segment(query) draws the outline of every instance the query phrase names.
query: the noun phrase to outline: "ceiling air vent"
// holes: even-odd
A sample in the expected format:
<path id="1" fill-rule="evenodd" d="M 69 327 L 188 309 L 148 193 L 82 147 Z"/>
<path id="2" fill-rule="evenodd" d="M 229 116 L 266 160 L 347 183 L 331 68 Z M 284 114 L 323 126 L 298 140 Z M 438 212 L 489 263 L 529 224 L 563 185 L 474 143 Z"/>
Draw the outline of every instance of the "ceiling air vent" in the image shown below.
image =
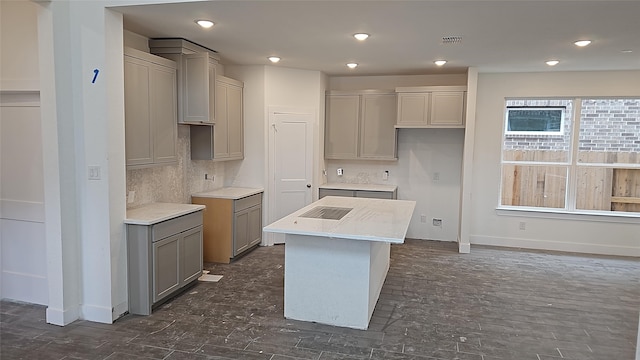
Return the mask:
<path id="1" fill-rule="evenodd" d="M 442 43 L 445 44 L 458 44 L 462 42 L 462 36 L 444 36 L 446 37 L 442 37 Z"/>

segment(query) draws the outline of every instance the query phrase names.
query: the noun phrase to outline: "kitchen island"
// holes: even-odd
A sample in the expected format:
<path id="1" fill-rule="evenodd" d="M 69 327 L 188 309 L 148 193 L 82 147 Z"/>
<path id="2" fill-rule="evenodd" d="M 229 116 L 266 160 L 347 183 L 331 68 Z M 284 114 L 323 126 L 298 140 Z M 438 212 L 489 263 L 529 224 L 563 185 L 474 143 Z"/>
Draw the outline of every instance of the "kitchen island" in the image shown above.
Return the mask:
<path id="1" fill-rule="evenodd" d="M 402 244 L 415 206 L 415 201 L 341 197 L 327 196 L 265 227 L 264 232 L 285 233 L 285 271 L 284 314 L 285 318 L 360 329 L 367 328 L 389 268 L 390 244 Z"/>

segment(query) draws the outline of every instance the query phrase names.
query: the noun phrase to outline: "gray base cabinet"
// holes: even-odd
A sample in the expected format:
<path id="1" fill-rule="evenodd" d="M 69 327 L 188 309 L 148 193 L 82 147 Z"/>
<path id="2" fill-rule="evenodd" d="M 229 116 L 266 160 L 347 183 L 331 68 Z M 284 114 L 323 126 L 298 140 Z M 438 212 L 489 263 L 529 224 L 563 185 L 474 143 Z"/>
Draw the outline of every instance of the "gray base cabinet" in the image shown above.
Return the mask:
<path id="1" fill-rule="evenodd" d="M 152 225 L 127 225 L 128 274 L 129 290 L 129 312 L 133 314 L 150 315 L 153 306 L 198 279 L 202 273 L 202 210 Z"/>

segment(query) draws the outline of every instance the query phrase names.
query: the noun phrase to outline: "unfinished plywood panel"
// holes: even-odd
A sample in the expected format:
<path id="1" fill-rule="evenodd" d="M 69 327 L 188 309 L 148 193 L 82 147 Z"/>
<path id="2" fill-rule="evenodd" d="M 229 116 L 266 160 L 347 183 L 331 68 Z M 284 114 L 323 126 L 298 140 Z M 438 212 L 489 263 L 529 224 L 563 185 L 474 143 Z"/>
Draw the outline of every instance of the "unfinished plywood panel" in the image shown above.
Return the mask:
<path id="1" fill-rule="evenodd" d="M 207 206 L 203 213 L 203 261 L 208 262 L 229 263 L 232 256 L 233 216 L 233 200 L 227 199 L 222 199 L 198 197 L 192 197 L 192 204 L 199 204 Z"/>

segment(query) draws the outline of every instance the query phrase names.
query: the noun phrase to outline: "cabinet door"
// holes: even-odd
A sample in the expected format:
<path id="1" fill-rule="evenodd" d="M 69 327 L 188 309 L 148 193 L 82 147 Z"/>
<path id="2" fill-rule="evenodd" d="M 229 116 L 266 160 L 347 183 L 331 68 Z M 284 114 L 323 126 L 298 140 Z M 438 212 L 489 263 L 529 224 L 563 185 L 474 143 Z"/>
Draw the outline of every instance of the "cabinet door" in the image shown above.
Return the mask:
<path id="1" fill-rule="evenodd" d="M 430 98 L 431 93 L 400 93 L 398 96 L 397 124 L 400 125 L 423 126 L 427 126 L 430 114 L 429 110 Z"/>
<path id="2" fill-rule="evenodd" d="M 216 122 L 214 126 L 214 140 L 213 144 L 214 148 L 214 159 L 225 159 L 229 157 L 229 144 L 228 139 L 229 125 L 229 121 L 227 109 L 228 93 L 226 84 L 217 81 L 216 90 L 216 103 L 215 107 L 216 113 Z"/>
<path id="3" fill-rule="evenodd" d="M 213 114 L 210 114 L 210 72 L 209 57 L 208 53 L 197 53 L 195 54 L 183 55 L 182 64 L 183 95 L 182 104 L 183 112 L 181 122 L 188 123 L 209 124 L 213 123 Z"/>
<path id="4" fill-rule="evenodd" d="M 153 143 L 153 153 L 154 163 L 166 163 L 177 162 L 177 137 L 176 106 L 177 100 L 176 91 L 176 70 L 157 65 L 151 66 L 150 90 L 151 114 L 154 134 Z"/>
<path id="5" fill-rule="evenodd" d="M 360 126 L 360 151 L 359 158 L 382 159 L 396 159 L 396 131 L 395 127 L 397 114 L 396 107 L 397 102 L 395 94 L 370 94 L 368 95 L 362 95 L 361 103 L 362 115 Z"/>
<path id="6" fill-rule="evenodd" d="M 262 210 L 261 206 L 256 206 L 249 209 L 248 218 L 248 225 L 249 247 L 259 244 L 261 242 L 262 234 Z"/>
<path id="7" fill-rule="evenodd" d="M 153 243 L 152 247 L 153 259 L 153 301 L 154 303 L 162 299 L 180 287 L 181 283 L 180 272 L 180 263 L 179 259 L 180 253 L 180 236 L 177 234 Z"/>
<path id="8" fill-rule="evenodd" d="M 464 119 L 463 115 L 464 111 L 464 92 L 433 92 L 432 96 L 431 113 L 430 124 L 434 126 L 462 126 L 464 123 Z"/>
<path id="9" fill-rule="evenodd" d="M 228 128 L 228 143 L 229 159 L 244 159 L 244 146 L 243 107 L 243 88 L 235 85 L 229 85 L 227 88 L 227 106 Z"/>
<path id="10" fill-rule="evenodd" d="M 359 105 L 360 97 L 357 95 L 326 95 L 326 102 L 325 144 L 325 158 L 330 159 L 353 159 L 357 158 L 358 142 L 358 135 Z"/>
<path id="11" fill-rule="evenodd" d="M 233 257 L 239 254 L 248 248 L 250 243 L 248 230 L 249 226 L 249 210 L 243 210 L 234 214 L 234 223 L 233 246 Z"/>
<path id="12" fill-rule="evenodd" d="M 124 61 L 125 135 L 126 159 L 126 165 L 130 166 L 151 164 L 153 161 L 153 139 L 151 119 L 149 95 L 150 69 L 148 63 L 136 58 L 125 56 Z"/>
<path id="13" fill-rule="evenodd" d="M 200 277 L 202 273 L 203 254 L 202 237 L 202 225 L 180 234 L 182 235 L 180 248 L 181 254 L 180 258 L 181 268 L 181 281 L 182 285 L 186 284 Z"/>

